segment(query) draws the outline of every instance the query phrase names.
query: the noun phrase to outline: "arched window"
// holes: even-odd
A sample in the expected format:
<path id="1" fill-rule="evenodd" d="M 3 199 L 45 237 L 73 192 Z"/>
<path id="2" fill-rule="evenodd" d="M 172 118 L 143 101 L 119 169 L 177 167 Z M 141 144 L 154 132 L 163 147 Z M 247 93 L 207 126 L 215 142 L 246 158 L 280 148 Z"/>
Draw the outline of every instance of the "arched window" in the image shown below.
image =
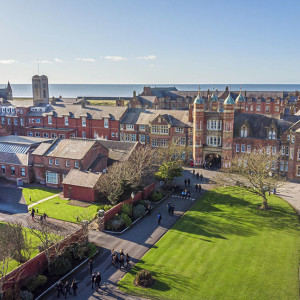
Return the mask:
<path id="1" fill-rule="evenodd" d="M 241 132 L 240 136 L 243 137 L 247 137 L 248 132 L 247 131 L 247 127 L 245 126 L 243 126 L 241 130 Z"/>
<path id="2" fill-rule="evenodd" d="M 272 139 L 275 140 L 276 138 L 276 132 L 277 131 L 273 130 L 272 135 Z"/>
<path id="3" fill-rule="evenodd" d="M 272 137 L 272 130 L 270 130 L 269 133 L 269 138 L 271 141 Z"/>

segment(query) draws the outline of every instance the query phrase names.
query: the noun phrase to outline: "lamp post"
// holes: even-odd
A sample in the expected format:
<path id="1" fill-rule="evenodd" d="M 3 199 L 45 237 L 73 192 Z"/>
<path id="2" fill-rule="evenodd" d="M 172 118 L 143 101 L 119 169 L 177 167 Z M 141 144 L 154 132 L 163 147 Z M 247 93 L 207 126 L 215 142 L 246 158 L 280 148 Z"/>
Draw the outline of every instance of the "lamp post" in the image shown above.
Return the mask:
<path id="1" fill-rule="evenodd" d="M 132 214 L 133 212 L 133 208 L 135 193 L 133 192 L 131 193 L 132 203 Z"/>

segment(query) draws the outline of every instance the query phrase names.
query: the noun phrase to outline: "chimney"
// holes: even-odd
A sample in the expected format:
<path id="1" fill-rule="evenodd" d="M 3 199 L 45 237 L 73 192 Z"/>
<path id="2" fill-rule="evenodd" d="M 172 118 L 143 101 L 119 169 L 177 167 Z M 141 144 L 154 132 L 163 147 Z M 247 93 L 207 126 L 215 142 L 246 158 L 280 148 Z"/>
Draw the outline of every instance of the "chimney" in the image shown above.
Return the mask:
<path id="1" fill-rule="evenodd" d="M 80 104 L 81 102 L 81 107 L 84 108 L 86 107 L 86 100 L 85 99 L 81 100 Z"/>
<path id="2" fill-rule="evenodd" d="M 56 104 L 56 99 L 57 98 L 53 97 L 51 99 L 51 104 L 54 105 Z"/>
<path id="3" fill-rule="evenodd" d="M 136 90 L 134 90 L 133 93 L 133 97 L 136 97 Z"/>

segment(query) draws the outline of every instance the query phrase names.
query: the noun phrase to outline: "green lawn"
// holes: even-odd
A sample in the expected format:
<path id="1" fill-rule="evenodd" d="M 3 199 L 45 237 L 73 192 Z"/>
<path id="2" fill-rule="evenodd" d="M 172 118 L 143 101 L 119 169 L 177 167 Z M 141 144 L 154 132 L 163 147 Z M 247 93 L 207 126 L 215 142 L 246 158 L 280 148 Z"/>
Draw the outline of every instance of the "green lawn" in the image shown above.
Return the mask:
<path id="1" fill-rule="evenodd" d="M 70 200 L 62 200 L 58 196 L 41 203 L 34 206 L 36 211 L 38 207 L 38 213 L 41 214 L 45 212 L 49 217 L 75 223 L 77 223 L 77 216 L 87 218 L 94 217 L 98 210 L 103 209 L 104 205 L 96 204 L 92 204 L 87 207 L 82 207 L 78 206 L 70 205 Z M 106 209 L 111 206 L 105 205 Z"/>
<path id="2" fill-rule="evenodd" d="M 32 250 L 30 258 L 32 258 L 36 256 L 39 252 L 37 248 L 37 247 L 40 243 L 39 239 L 35 236 L 31 234 L 29 229 L 25 228 L 22 229 L 25 231 L 27 231 L 27 235 L 30 240 L 31 240 L 31 244 Z M 8 273 L 17 268 L 20 264 L 15 260 L 11 259 L 9 263 L 8 269 Z M 1 222 L 0 221 L 0 226 L 5 226 L 5 223 Z"/>
<path id="3" fill-rule="evenodd" d="M 298 276 L 300 239 L 299 218 L 288 204 L 276 196 L 270 196 L 271 211 L 263 211 L 256 209 L 260 204 L 260 200 L 241 189 L 223 188 L 207 192 L 156 244 L 142 259 L 119 283 L 119 287 L 125 292 L 155 299 L 203 299 L 207 300 L 226 299 L 273 300 L 277 299 L 292 300 L 299 300 L 299 280 Z M 134 276 L 139 269 L 146 269 L 151 271 L 156 279 L 153 288 L 143 289 L 133 285 Z"/>
<path id="4" fill-rule="evenodd" d="M 22 191 L 24 197 L 27 205 L 29 205 L 33 203 L 43 199 L 54 195 L 60 193 L 60 190 L 56 189 L 45 188 L 41 187 L 31 187 L 27 188 L 24 188 Z M 31 201 L 29 200 L 30 198 L 31 195 Z"/>

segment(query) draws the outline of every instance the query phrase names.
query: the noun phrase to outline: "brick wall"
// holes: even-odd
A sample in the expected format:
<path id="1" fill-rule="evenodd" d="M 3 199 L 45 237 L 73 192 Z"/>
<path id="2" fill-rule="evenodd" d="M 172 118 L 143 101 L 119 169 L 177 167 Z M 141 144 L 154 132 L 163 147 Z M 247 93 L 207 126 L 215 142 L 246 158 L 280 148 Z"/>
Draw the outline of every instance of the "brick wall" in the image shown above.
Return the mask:
<path id="1" fill-rule="evenodd" d="M 98 192 L 98 191 L 91 188 L 76 186 L 64 184 L 63 187 L 63 193 L 65 198 L 67 198 L 84 201 L 90 202 L 94 202 L 97 200 Z"/>

